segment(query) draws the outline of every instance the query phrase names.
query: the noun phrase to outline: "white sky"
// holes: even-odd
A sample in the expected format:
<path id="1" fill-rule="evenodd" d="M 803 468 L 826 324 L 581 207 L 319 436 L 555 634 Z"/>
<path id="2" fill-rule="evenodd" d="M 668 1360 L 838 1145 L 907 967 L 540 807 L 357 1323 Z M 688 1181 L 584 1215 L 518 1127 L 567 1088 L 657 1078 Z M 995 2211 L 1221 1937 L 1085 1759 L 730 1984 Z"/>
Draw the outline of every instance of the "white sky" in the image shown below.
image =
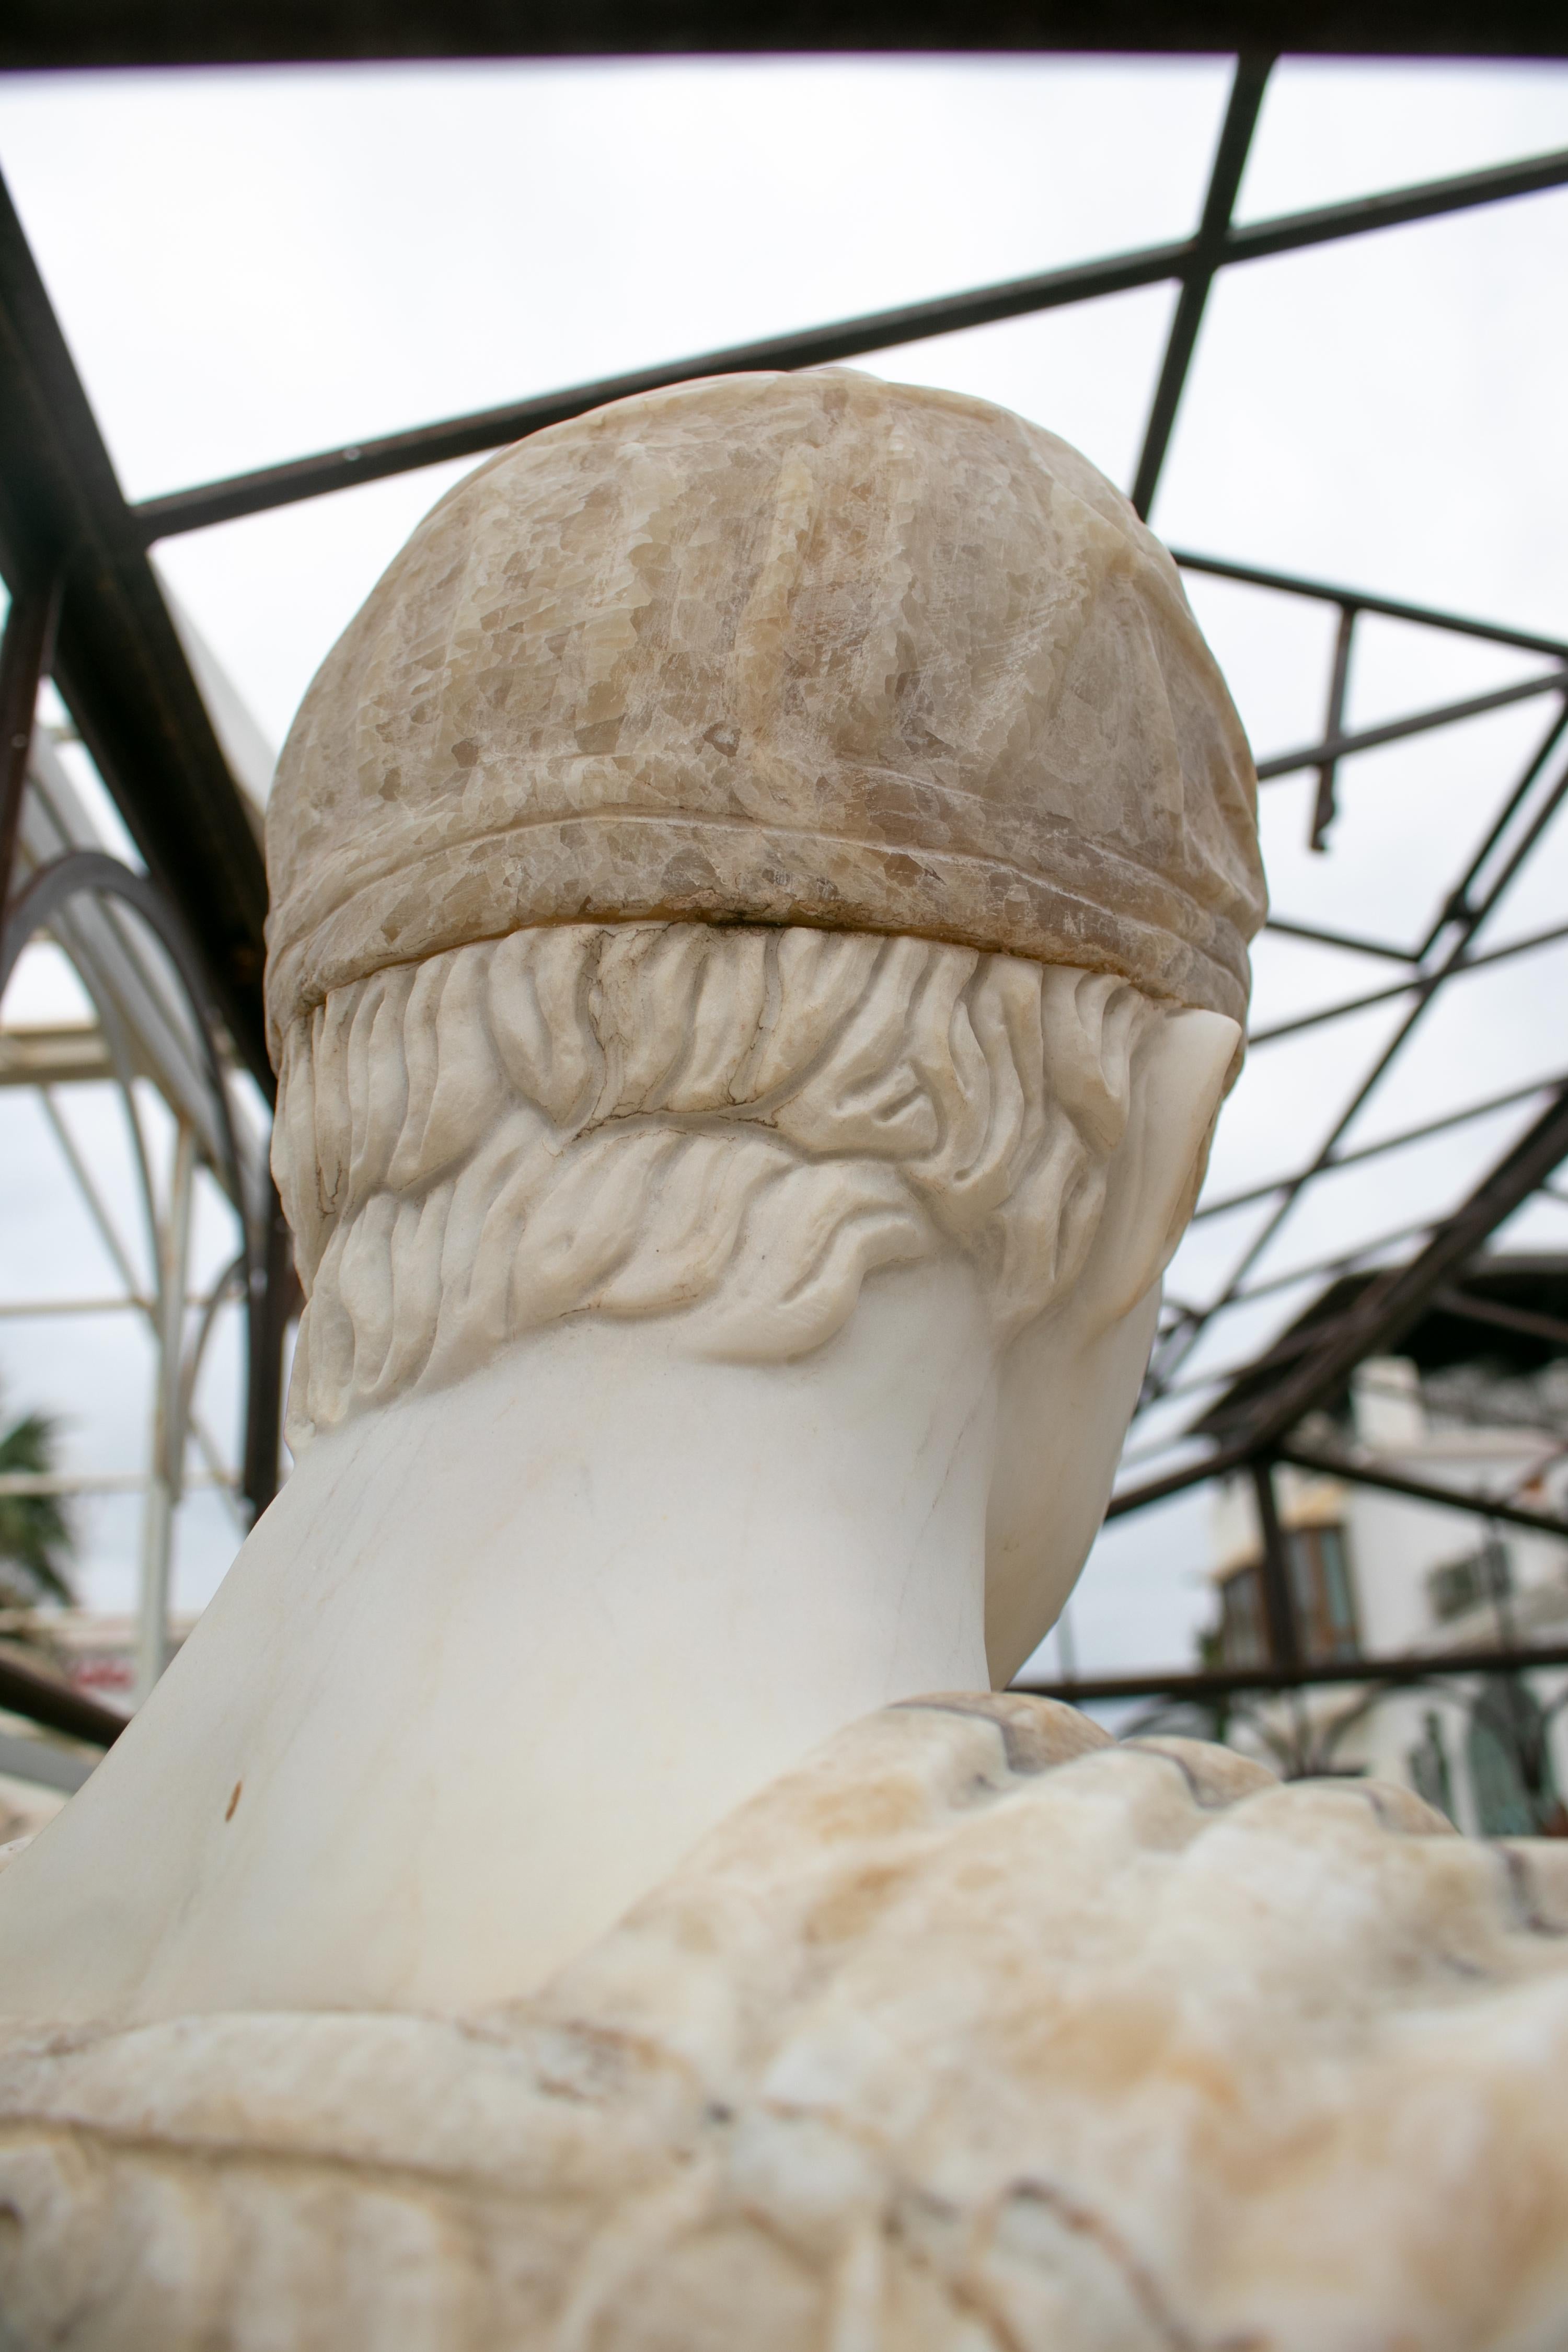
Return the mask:
<path id="1" fill-rule="evenodd" d="M 132 498 L 650 362 L 1185 234 L 1194 220 L 1230 78 L 1227 61 L 928 60 L 607 63 L 16 78 L 0 81 L 0 161 Z M 1152 520 L 1174 543 L 1568 635 L 1567 191 L 1236 270 L 1215 289 Z M 1286 65 L 1272 79 L 1238 211 L 1256 218 L 1568 144 L 1568 70 L 1559 67 Z M 1266 788 L 1263 838 L 1279 910 L 1397 941 L 1415 937 L 1543 719 L 1540 703 L 1367 759 L 1341 778 L 1344 812 L 1327 858 L 1305 851 L 1310 779 Z M 375 486 L 167 543 L 163 572 L 275 742 L 325 652 L 411 527 L 462 466 Z M 996 398 L 1062 433 L 1127 485 L 1173 305 L 1159 289 L 903 349 L 868 365 Z M 1467 981 L 1363 1118 L 1368 1137 L 1565 1067 L 1559 949 Z M 1084 1664 L 1142 1664 L 1185 1656 L 1202 1595 L 1206 1520 L 1194 1502 L 1104 1538 L 1077 1609 Z M 1257 1054 L 1221 1125 L 1211 1198 L 1299 1160 L 1394 1017 L 1381 1011 Z M 1261 756 L 1311 739 L 1321 722 L 1332 614 L 1194 579 L 1190 585 Z M 0 1323 L 0 1360 L 11 1400 L 73 1412 L 75 1458 L 97 1467 L 137 1460 L 145 1435 L 132 1336 Z M 1281 1234 L 1269 1272 L 1439 1209 L 1502 1150 L 1531 1108 L 1341 1178 Z M 0 1294 L 102 1287 L 89 1241 L 73 1240 L 48 1151 L 16 1097 L 1 1104 Z M 1373 625 L 1359 646 L 1349 715 L 1354 725 L 1528 675 L 1536 660 Z M 1268 940 L 1260 954 L 1255 1019 L 1264 1023 L 1394 977 L 1394 968 Z M 1498 940 L 1568 919 L 1568 834 L 1499 915 Z M 128 1598 L 135 1514 L 104 1505 L 85 1516 L 95 1598 Z M 1200 1226 L 1175 1273 L 1184 1296 L 1214 1285 L 1256 1212 Z M 182 1533 L 183 1598 L 208 1591 L 229 1548 L 214 1505 Z M 1215 1350 L 1227 1361 L 1268 1334 L 1263 1307 Z M 1568 1247 L 1568 1213 L 1539 1211 L 1523 1234 Z M 1286 1320 L 1301 1297 L 1282 1290 L 1266 1315 Z"/>

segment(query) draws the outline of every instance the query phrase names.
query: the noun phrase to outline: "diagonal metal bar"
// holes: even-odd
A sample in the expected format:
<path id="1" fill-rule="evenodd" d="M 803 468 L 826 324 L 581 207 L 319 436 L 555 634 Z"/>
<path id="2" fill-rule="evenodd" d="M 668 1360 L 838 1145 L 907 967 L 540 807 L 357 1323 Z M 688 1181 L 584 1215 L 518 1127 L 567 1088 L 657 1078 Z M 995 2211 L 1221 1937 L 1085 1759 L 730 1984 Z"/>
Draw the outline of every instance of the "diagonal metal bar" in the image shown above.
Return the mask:
<path id="1" fill-rule="evenodd" d="M 1449 1314 L 1478 1324 L 1540 1339 L 1568 1351 L 1568 1320 L 1478 1297 L 1464 1288 L 1450 1286 L 1436 1294 L 1433 1304 Z"/>
<path id="2" fill-rule="evenodd" d="M 1408 966 L 1419 961 L 1417 952 L 1383 942 L 1303 923 L 1270 913 L 1263 926 L 1267 931 L 1340 950 L 1386 960 Z"/>
<path id="3" fill-rule="evenodd" d="M 1440 1289 L 1447 1286 L 1490 1234 L 1568 1155 L 1568 1085 L 1556 1089 L 1542 1114 L 1409 1265 L 1373 1283 L 1343 1323 L 1262 1402 L 1246 1429 L 1249 1450 L 1278 1445 L 1306 1413 L 1331 1400 L 1361 1360 L 1390 1351 Z"/>
<path id="4" fill-rule="evenodd" d="M 0 184 L 0 567 L 14 588 L 61 570 L 64 587 L 53 671 L 84 742 L 113 794 L 150 868 L 181 911 L 197 940 L 236 1045 L 265 1089 L 271 1091 L 259 1003 L 267 887 L 259 845 L 192 673 L 9 196 Z"/>
<path id="5" fill-rule="evenodd" d="M 1568 793 L 1567 762 L 1480 904 L 1465 911 L 1458 936 L 1443 965 L 1417 982 L 1415 1003 L 1344 1106 L 1310 1167 L 1289 1181 L 1285 1199 L 1247 1248 L 1234 1273 L 1226 1293 L 1211 1312 L 1233 1301 L 1248 1272 L 1279 1230 L 1304 1185 L 1330 1166 L 1339 1144 L 1443 986 L 1464 963 L 1468 943 L 1498 903 Z M 1531 767 L 1539 771 L 1541 754 Z"/>
<path id="6" fill-rule="evenodd" d="M 1233 1442 L 1209 1460 L 1114 1496 L 1106 1516 L 1116 1517 L 1248 1462 L 1258 1453 L 1271 1451 L 1285 1458 L 1287 1434 L 1307 1413 L 1331 1400 L 1364 1357 L 1390 1351 L 1437 1292 L 1448 1286 L 1493 1231 L 1550 1176 L 1568 1153 L 1568 1081 L 1555 1087 L 1542 1113 L 1458 1210 L 1434 1229 L 1425 1247 L 1405 1267 L 1391 1269 L 1370 1286 L 1353 1308 L 1327 1327 L 1283 1381 L 1259 1401 Z M 1197 1323 L 1186 1351 L 1220 1308 L 1266 1293 L 1272 1286 L 1239 1293 L 1237 1277 L 1226 1296 Z M 1281 1285 L 1331 1269 L 1313 1265 L 1280 1278 Z M 1388 1235 L 1354 1255 L 1391 1243 L 1397 1235 Z"/>
<path id="7" fill-rule="evenodd" d="M 1248 1039 L 1249 1048 L 1257 1048 L 1416 991 L 1430 992 L 1442 980 L 1454 980 L 1556 943 L 1568 936 L 1568 926 L 1560 925 L 1475 955 L 1461 954 L 1438 973 L 1415 973 L 1408 980 L 1350 999 L 1338 1000 L 1331 1004 L 1256 1030 Z M 1325 1165 L 1340 1163 L 1332 1157 Z"/>
<path id="8" fill-rule="evenodd" d="M 1568 701 L 1553 717 L 1535 751 L 1468 864 L 1462 877 L 1450 893 L 1422 943 L 1419 953 L 1424 960 L 1449 923 L 1468 921 L 1470 912 L 1470 895 L 1485 867 L 1544 770 L 1568 726 Z"/>
<path id="9" fill-rule="evenodd" d="M 1521 1087 L 1427 1121 L 1337 1156 L 1329 1165 L 1331 1171 L 1348 1168 L 1526 1101 L 1552 1087 L 1568 1084 L 1568 1072 Z M 1284 1189 L 1289 1179 L 1283 1177 L 1203 1205 L 1194 1213 L 1194 1223 L 1259 1202 Z"/>
<path id="10" fill-rule="evenodd" d="M 1182 275 L 1182 285 L 1152 406 L 1131 498 L 1139 517 L 1146 520 L 1151 510 L 1191 364 L 1213 278 L 1225 260 L 1225 246 L 1273 58 L 1243 55 L 1238 58 L 1192 257 Z"/>
<path id="11" fill-rule="evenodd" d="M 1343 717 L 1358 607 L 1349 604 L 1341 608 L 1326 718 L 1324 754 L 1318 768 L 1318 786 L 1308 845 L 1317 854 L 1326 851 L 1328 831 L 1335 817 L 1337 761 L 1343 753 L 1331 748 L 1343 731 Z"/>
<path id="12" fill-rule="evenodd" d="M 16 580 L 0 644 L 0 919 L 8 902 L 39 688 L 50 660 L 58 615 L 61 583 L 58 567 L 41 580 Z"/>
<path id="13" fill-rule="evenodd" d="M 1279 1517 L 1274 1482 L 1273 1459 L 1256 1455 L 1249 1465 L 1262 1547 L 1261 1583 L 1271 1663 L 1287 1669 L 1299 1664 L 1301 1654 L 1290 1578 L 1287 1538 Z"/>
<path id="14" fill-rule="evenodd" d="M 484 453 L 616 400 L 715 374 L 826 365 L 975 326 L 1036 313 L 1181 278 L 1195 257 L 1197 238 L 1185 239 L 650 367 L 324 452 L 142 501 L 132 510 L 146 542 L 439 463 Z M 1227 230 L 1217 267 L 1233 266 L 1568 184 L 1568 151 L 1558 151 L 1495 168 Z M 1568 655 L 1568 646 L 1461 622 L 1467 632 Z M 1363 600 L 1368 610 L 1397 610 L 1375 600 Z M 1284 584 L 1281 574 L 1259 584 Z"/>
<path id="15" fill-rule="evenodd" d="M 1398 1685 L 1418 1685 L 1470 1674 L 1510 1674 L 1568 1666 L 1568 1644 L 1480 1649 L 1302 1662 L 1291 1667 L 1268 1665 L 1122 1675 L 1093 1675 L 1073 1680 L 1016 1682 L 1008 1687 L 1015 1692 L 1081 1705 L 1090 1702 L 1158 1697 L 1201 1701 L 1323 1685 L 1373 1684 Z"/>
<path id="16" fill-rule="evenodd" d="M 1193 551 L 1172 549 L 1173 556 L 1180 569 L 1314 601 L 1354 605 L 1359 611 L 1568 660 L 1568 640 L 1524 631 L 1465 615 L 1376 595 L 1358 589 L 1253 566 Z"/>
<path id="17" fill-rule="evenodd" d="M 1468 1494 L 1325 1449 L 1310 1447 L 1285 1439 L 1268 1447 L 1272 1459 L 1301 1469 L 1437 1507 L 1568 1539 L 1568 1520 L 1529 1509 L 1491 1496 Z M 1165 1475 L 1114 1494 L 1105 1514 L 1107 1522 L 1167 1500 L 1213 1480 L 1254 1469 L 1258 1451 L 1247 1440 L 1237 1440 L 1184 1464 Z"/>
<path id="18" fill-rule="evenodd" d="M 0 1659 L 0 1707 L 72 1738 L 107 1748 L 124 1728 L 129 1718 L 115 1708 L 105 1706 L 55 1676 L 37 1673 L 11 1659 Z"/>
<path id="19" fill-rule="evenodd" d="M 1568 1521 L 1556 1515 L 1531 1510 L 1489 1494 L 1468 1494 L 1326 1449 L 1284 1443 L 1275 1449 L 1275 1458 L 1300 1469 L 1440 1507 L 1451 1508 L 1546 1535 L 1568 1538 Z"/>
<path id="20" fill-rule="evenodd" d="M 1560 669 L 1487 693 L 1351 733 L 1329 732 L 1321 741 L 1259 762 L 1256 771 L 1260 783 L 1317 767 L 1321 772 L 1352 755 L 1426 732 L 1552 692 L 1568 695 L 1568 670 Z"/>

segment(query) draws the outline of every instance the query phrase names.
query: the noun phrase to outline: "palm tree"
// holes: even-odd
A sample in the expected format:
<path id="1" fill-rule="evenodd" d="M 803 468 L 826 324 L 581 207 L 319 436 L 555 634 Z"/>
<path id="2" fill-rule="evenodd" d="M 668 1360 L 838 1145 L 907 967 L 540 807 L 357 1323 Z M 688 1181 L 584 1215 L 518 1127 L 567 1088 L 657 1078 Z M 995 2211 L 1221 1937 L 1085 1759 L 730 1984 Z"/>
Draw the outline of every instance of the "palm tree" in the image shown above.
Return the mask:
<path id="1" fill-rule="evenodd" d="M 73 1539 L 58 1498 L 47 1493 L 8 1493 L 0 1488 L 0 1601 L 24 1607 L 48 1597 L 71 1605 L 76 1598 L 68 1563 Z M 53 1417 L 35 1412 L 22 1416 L 0 1435 L 0 1476 L 17 1473 L 47 1475 L 54 1471 L 58 1424 Z"/>

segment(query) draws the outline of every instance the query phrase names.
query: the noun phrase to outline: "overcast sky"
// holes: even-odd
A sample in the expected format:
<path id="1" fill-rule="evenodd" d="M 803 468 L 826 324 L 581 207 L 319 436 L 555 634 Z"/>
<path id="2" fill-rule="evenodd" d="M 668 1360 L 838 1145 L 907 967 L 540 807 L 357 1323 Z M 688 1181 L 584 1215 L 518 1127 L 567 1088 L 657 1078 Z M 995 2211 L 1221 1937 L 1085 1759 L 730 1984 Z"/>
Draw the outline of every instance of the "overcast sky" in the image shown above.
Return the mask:
<path id="1" fill-rule="evenodd" d="M 24 78 L 0 81 L 0 158 L 129 495 L 136 497 L 650 362 L 1187 233 L 1194 221 L 1230 78 L 1227 62 L 939 60 L 539 65 Z M 1213 298 L 1152 521 L 1173 543 L 1568 635 L 1567 192 L 1233 271 Z M 1568 71 L 1561 68 L 1284 65 L 1271 81 L 1238 211 L 1255 218 L 1568 144 Z M 1542 720 L 1534 705 L 1366 760 L 1348 778 L 1330 856 L 1308 854 L 1307 782 L 1266 791 L 1263 834 L 1277 908 L 1390 940 L 1415 938 Z M 456 467 L 170 541 L 158 562 L 275 744 L 331 642 Z M 1173 306 L 1159 289 L 889 352 L 867 365 L 997 399 L 1061 433 L 1127 486 Z M 1367 1138 L 1565 1066 L 1562 950 L 1470 980 L 1363 1119 Z M 1182 1656 L 1201 1607 L 1206 1521 L 1197 1504 L 1105 1538 L 1078 1611 L 1083 1656 L 1108 1664 Z M 1260 1181 L 1300 1158 L 1395 1016 L 1383 1011 L 1257 1054 L 1221 1127 L 1213 1190 Z M 1310 739 L 1321 724 L 1331 615 L 1196 580 L 1190 586 L 1261 756 Z M 10 1398 L 71 1412 L 73 1457 L 94 1466 L 135 1462 L 145 1438 L 133 1332 L 2 1324 L 0 1351 Z M 0 1287 L 12 1295 L 107 1286 L 25 1097 L 0 1101 Z M 1342 1178 L 1281 1235 L 1270 1272 L 1438 1210 L 1505 1146 L 1508 1119 Z M 1538 663 L 1388 625 L 1366 629 L 1352 686 L 1352 724 L 1510 681 Z M 1391 969 L 1273 940 L 1259 958 L 1258 1021 L 1354 992 Z M 1498 939 L 1568 916 L 1568 846 L 1554 839 L 1499 919 Z M 94 1598 L 129 1598 L 135 1513 L 119 1505 L 87 1513 Z M 209 1498 L 183 1535 L 182 1597 L 205 1596 L 231 1543 Z M 1197 1229 L 1174 1277 L 1196 1295 L 1244 1241 L 1253 1212 Z M 1521 1232 L 1568 1247 L 1568 1216 L 1543 1211 Z M 1251 1319 L 1254 1339 L 1300 1303 L 1286 1290 Z"/>

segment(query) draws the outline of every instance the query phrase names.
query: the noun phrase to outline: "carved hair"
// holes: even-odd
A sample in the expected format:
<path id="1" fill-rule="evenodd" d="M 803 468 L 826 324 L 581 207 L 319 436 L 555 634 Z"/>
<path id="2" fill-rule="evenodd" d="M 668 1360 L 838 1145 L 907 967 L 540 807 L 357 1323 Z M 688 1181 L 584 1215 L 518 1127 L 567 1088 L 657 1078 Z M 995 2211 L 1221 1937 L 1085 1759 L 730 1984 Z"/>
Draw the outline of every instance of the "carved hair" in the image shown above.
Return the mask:
<path id="1" fill-rule="evenodd" d="M 1123 980 L 900 936 L 651 923 L 531 929 L 386 971 L 333 992 L 286 1040 L 272 1157 L 308 1296 L 289 1406 L 292 1445 L 369 1405 L 461 1377 L 517 1335 L 568 1314 L 683 1315 L 694 1349 L 741 1359 L 780 1360 L 811 1350 L 846 1322 L 868 1272 L 956 1245 L 974 1260 L 1004 1333 L 1038 1314 L 1079 1271 L 1101 1211 L 1108 1163 L 1129 1118 L 1133 1055 L 1159 1008 Z"/>

